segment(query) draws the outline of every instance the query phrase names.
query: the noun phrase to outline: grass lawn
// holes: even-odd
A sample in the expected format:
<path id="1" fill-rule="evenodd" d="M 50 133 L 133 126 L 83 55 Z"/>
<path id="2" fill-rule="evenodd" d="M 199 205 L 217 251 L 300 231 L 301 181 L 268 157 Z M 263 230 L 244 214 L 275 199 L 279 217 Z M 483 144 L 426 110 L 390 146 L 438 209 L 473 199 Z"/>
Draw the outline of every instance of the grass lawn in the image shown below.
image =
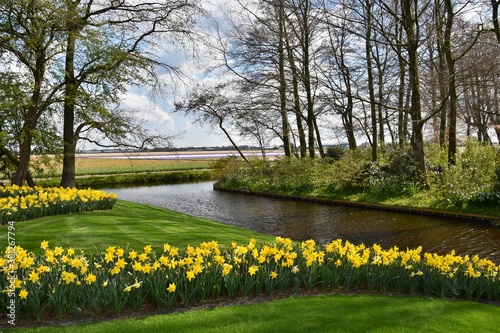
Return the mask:
<path id="1" fill-rule="evenodd" d="M 243 229 L 178 213 L 162 208 L 118 200 L 113 210 L 92 212 L 76 214 L 52 216 L 35 220 L 19 222 L 15 223 L 15 238 L 16 244 L 37 254 L 40 250 L 40 243 L 44 240 L 48 241 L 50 246 L 72 247 L 79 250 L 95 250 L 95 248 L 104 250 L 109 246 L 120 246 L 140 250 L 147 244 L 157 248 L 166 243 L 182 248 L 188 245 L 196 246 L 202 242 L 216 240 L 219 244 L 229 246 L 232 241 L 245 245 L 253 237 L 260 241 L 273 241 L 274 237 Z M 7 243 L 7 226 L 0 226 L 0 244 L 4 247 Z"/>
<path id="2" fill-rule="evenodd" d="M 128 332 L 173 332 L 178 333 L 209 332 L 380 332 L 500 332 L 499 321 L 500 307 L 463 301 L 450 301 L 424 298 L 377 295 L 329 295 L 325 296 L 296 297 L 252 304 L 200 309 L 177 313 L 151 316 L 137 319 L 132 318 L 91 324 L 69 325 L 14 330 L 18 332 L 55 332 L 115 333 Z"/>
<path id="3" fill-rule="evenodd" d="M 323 295 L 319 296 L 289 298 L 252 304 L 239 304 L 231 306 L 211 308 L 207 307 L 181 312 L 146 317 L 141 319 L 127 318 L 98 323 L 52 326 L 33 328 L 17 328 L 16 332 L 207 332 L 499 332 L 500 306 L 461 301 L 452 301 L 414 297 L 379 295 Z M 15 224 L 15 243 L 38 254 L 41 241 L 48 240 L 51 247 L 60 246 L 86 250 L 104 249 L 111 245 L 140 249 L 147 244 L 157 247 L 165 242 L 183 248 L 189 244 L 196 245 L 204 241 L 216 240 L 227 247 L 233 240 L 244 245 L 254 236 L 258 241 L 274 241 L 273 237 L 234 227 L 185 215 L 161 208 L 128 202 L 119 200 L 113 210 L 49 217 Z M 7 226 L 0 226 L 0 244 L 6 244 Z M 9 332 L 6 317 L 0 318 L 0 332 Z"/>

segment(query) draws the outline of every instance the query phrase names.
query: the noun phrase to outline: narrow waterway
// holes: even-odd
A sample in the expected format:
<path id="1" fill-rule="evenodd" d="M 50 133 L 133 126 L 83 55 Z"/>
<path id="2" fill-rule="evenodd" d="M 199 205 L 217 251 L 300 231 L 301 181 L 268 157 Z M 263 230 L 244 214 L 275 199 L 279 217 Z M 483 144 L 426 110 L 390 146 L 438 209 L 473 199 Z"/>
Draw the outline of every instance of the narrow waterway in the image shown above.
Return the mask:
<path id="1" fill-rule="evenodd" d="M 445 254 L 453 250 L 462 255 L 477 255 L 491 259 L 500 265 L 500 227 L 494 227 L 485 222 L 468 221 L 430 216 L 412 215 L 403 213 L 339 206 L 335 206 L 226 192 L 213 191 L 213 182 L 119 188 L 104 188 L 105 192 L 114 191 L 120 199 L 162 207 L 195 216 L 245 228 L 272 235 L 278 235 L 296 240 L 314 239 L 321 244 L 339 238 L 358 244 L 363 243 L 369 246 L 376 243 L 385 248 L 397 246 L 401 249 L 423 247 L 424 251 Z"/>

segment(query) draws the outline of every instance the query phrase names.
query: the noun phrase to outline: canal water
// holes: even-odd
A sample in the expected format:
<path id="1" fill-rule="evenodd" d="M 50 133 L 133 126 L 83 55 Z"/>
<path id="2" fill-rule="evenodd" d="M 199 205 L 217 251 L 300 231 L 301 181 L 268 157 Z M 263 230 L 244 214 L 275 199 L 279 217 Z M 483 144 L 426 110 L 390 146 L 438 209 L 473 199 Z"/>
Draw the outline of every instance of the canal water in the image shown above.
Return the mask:
<path id="1" fill-rule="evenodd" d="M 319 243 L 325 243 L 338 238 L 358 244 L 363 243 L 368 246 L 376 243 L 387 249 L 395 245 L 401 249 L 423 247 L 424 251 L 446 254 L 453 250 L 460 255 L 477 255 L 488 258 L 500 265 L 500 227 L 494 227 L 485 222 L 467 221 L 451 218 L 415 215 L 404 213 L 366 209 L 356 207 L 336 206 L 322 204 L 217 191 L 213 191 L 213 182 L 116 188 L 105 188 L 104 191 L 117 193 L 119 199 L 162 207 L 195 216 L 245 228 L 275 236 L 287 237 L 296 240 L 313 239 Z"/>

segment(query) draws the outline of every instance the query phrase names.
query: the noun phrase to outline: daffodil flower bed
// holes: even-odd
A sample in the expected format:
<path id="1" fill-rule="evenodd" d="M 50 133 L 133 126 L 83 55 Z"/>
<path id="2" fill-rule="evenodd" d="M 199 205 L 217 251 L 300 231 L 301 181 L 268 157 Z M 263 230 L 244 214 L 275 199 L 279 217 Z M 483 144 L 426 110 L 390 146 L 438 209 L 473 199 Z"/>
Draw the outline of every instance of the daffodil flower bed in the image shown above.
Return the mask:
<path id="1" fill-rule="evenodd" d="M 111 209 L 116 201 L 116 194 L 112 193 L 108 194 L 102 191 L 90 189 L 83 189 L 56 187 L 51 188 L 33 187 L 24 186 L 20 187 L 15 185 L 2 188 L 0 188 L 0 224 L 5 224 L 10 221 L 20 221 L 53 215 L 74 213 L 79 212 L 97 210 Z"/>
<path id="2" fill-rule="evenodd" d="M 103 315 L 120 314 L 127 309 L 137 310 L 147 304 L 163 309 L 219 300 L 287 292 L 306 292 L 314 290 L 357 290 L 386 291 L 473 300 L 500 300 L 500 267 L 491 261 L 477 257 L 423 253 L 421 248 L 402 251 L 395 247 L 385 250 L 377 245 L 367 247 L 340 240 L 319 246 L 312 240 L 297 243 L 285 238 L 276 237 L 275 242 L 258 244 L 254 238 L 246 245 L 233 244 L 226 249 L 214 241 L 203 243 L 195 247 L 189 245 L 183 250 L 166 244 L 155 250 L 149 244 L 140 251 L 112 246 L 94 253 L 85 253 L 69 248 L 51 247 L 44 240 L 39 254 L 29 253 L 20 247 L 8 247 L 0 261 L 1 313 L 13 302 L 17 316 L 52 317 L 63 318 L 85 314 Z"/>

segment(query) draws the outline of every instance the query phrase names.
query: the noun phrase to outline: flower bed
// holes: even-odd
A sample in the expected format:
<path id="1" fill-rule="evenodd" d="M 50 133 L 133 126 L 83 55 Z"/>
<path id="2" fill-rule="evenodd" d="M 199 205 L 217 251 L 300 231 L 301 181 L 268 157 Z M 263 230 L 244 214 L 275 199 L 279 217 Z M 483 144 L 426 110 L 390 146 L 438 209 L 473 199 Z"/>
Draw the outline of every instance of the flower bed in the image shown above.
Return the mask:
<path id="1" fill-rule="evenodd" d="M 15 185 L 2 188 L 0 188 L 0 224 L 5 224 L 10 221 L 19 221 L 37 218 L 45 216 L 74 213 L 85 211 L 111 209 L 116 201 L 116 194 L 112 193 L 108 194 L 98 190 L 55 187 L 50 188 L 34 187 L 25 186 L 21 187 Z"/>
<path id="2" fill-rule="evenodd" d="M 96 316 L 112 314 L 120 315 L 126 309 L 138 309 L 147 303 L 163 309 L 203 302 L 208 300 L 229 299 L 265 294 L 306 291 L 317 289 L 354 291 L 359 290 L 383 291 L 474 300 L 500 300 L 500 267 L 489 260 L 476 257 L 422 253 L 420 248 L 402 251 L 395 247 L 385 250 L 379 246 L 367 247 L 338 240 L 319 246 L 313 240 L 297 243 L 277 236 L 275 242 L 258 244 L 253 238 L 247 245 L 232 244 L 228 249 L 219 246 L 217 242 L 205 242 L 196 247 L 188 246 L 184 251 L 164 243 L 161 249 L 153 249 L 149 244 L 139 252 L 131 249 L 112 246 L 96 253 L 84 253 L 71 248 L 49 247 L 48 242 L 42 242 L 40 254 L 36 255 L 18 247 L 8 247 L 0 264 L 0 284 L 4 290 L 0 299 L 1 312 L 15 308 L 15 314 L 33 316 L 39 320 L 45 316 L 61 318 L 92 313 Z"/>

